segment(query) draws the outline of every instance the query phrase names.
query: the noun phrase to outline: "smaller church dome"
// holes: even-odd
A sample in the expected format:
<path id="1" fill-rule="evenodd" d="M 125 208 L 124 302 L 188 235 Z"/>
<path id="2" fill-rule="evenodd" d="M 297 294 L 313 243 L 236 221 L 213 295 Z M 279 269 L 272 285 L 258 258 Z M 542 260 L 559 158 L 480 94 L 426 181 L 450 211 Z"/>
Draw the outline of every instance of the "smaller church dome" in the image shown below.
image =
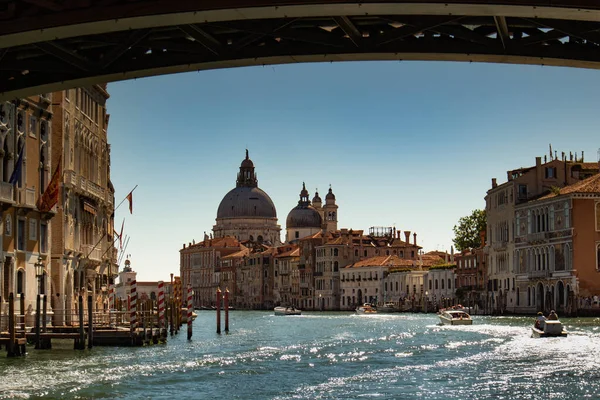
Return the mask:
<path id="1" fill-rule="evenodd" d="M 303 207 L 299 205 L 290 211 L 287 217 L 286 222 L 286 228 L 320 228 L 322 223 L 322 219 L 319 213 L 315 208 L 311 206 Z"/>
<path id="2" fill-rule="evenodd" d="M 309 195 L 304 183 L 300 195 L 300 199 L 297 206 L 292 209 L 288 215 L 286 221 L 286 228 L 320 228 L 322 223 L 322 219 L 318 211 L 312 206 L 308 197 Z"/>
<path id="3" fill-rule="evenodd" d="M 241 168 L 254 168 L 254 164 L 253 163 L 249 158 L 248 150 L 246 148 L 246 156 L 244 160 L 243 160 L 241 164 Z"/>

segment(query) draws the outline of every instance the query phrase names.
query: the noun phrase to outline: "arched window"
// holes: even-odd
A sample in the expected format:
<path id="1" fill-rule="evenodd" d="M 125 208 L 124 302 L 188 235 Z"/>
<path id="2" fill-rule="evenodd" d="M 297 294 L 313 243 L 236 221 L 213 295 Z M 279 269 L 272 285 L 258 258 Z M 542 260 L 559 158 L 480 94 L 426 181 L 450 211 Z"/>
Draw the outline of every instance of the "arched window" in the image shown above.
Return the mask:
<path id="1" fill-rule="evenodd" d="M 339 268 L 339 264 L 338 261 L 335 261 L 333 265 L 333 272 L 338 272 Z"/>
<path id="2" fill-rule="evenodd" d="M 444 279 L 439 280 L 441 281 L 441 289 L 444 289 Z"/>
<path id="3" fill-rule="evenodd" d="M 23 270 L 19 270 L 17 273 L 17 294 L 24 293 L 25 288 L 24 287 L 24 272 Z"/>
<path id="4" fill-rule="evenodd" d="M 451 280 L 449 277 L 448 282 L 448 289 L 451 289 L 452 285 L 451 284 Z"/>
<path id="5" fill-rule="evenodd" d="M 438 281 L 436 278 L 435 283 L 435 290 L 439 289 L 438 288 Z"/>
<path id="6" fill-rule="evenodd" d="M 337 257 L 338 255 L 338 249 L 336 248 L 335 250 L 334 248 L 333 255 Z"/>

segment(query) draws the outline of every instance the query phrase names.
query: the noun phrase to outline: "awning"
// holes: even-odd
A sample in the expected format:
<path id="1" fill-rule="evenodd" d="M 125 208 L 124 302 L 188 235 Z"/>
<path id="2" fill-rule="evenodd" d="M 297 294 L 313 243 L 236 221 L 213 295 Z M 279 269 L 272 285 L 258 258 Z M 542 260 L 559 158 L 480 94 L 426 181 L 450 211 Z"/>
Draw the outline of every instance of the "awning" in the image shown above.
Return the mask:
<path id="1" fill-rule="evenodd" d="M 94 215 L 98 214 L 97 213 L 96 207 L 92 204 L 86 201 L 84 201 L 83 204 L 84 211 L 86 211 Z"/>

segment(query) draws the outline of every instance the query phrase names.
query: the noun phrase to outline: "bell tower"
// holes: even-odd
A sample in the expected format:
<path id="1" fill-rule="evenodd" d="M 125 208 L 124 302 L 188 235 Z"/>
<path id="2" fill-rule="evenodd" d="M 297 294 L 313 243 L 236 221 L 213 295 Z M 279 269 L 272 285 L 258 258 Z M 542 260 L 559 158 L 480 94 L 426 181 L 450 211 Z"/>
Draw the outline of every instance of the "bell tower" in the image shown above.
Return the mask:
<path id="1" fill-rule="evenodd" d="M 327 232 L 337 231 L 338 227 L 338 212 L 337 214 L 338 207 L 335 196 L 333 193 L 330 185 L 329 191 L 326 196 L 325 206 L 323 208 L 324 220 L 326 227 Z"/>

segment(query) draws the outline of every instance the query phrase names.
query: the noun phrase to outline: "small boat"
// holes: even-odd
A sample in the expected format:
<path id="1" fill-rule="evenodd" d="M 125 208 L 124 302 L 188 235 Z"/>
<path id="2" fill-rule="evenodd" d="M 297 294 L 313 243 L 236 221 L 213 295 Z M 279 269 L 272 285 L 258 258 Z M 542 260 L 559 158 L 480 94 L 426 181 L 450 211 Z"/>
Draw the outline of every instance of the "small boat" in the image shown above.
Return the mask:
<path id="1" fill-rule="evenodd" d="M 277 315 L 301 315 L 301 310 L 291 306 L 286 307 L 282 306 L 279 306 L 274 308 L 274 314 Z"/>
<path id="2" fill-rule="evenodd" d="M 440 311 L 439 316 L 441 323 L 445 325 L 472 325 L 472 320 L 469 314 L 464 311 L 460 310 L 453 310 L 449 309 L 447 310 Z"/>
<path id="3" fill-rule="evenodd" d="M 374 307 L 369 303 L 365 303 L 361 306 L 357 307 L 355 311 L 356 311 L 357 314 L 377 314 L 377 309 Z"/>
<path id="4" fill-rule="evenodd" d="M 377 312 L 382 313 L 391 313 L 398 312 L 399 310 L 399 308 L 392 302 L 387 302 L 382 306 L 377 308 Z"/>
<path id="5" fill-rule="evenodd" d="M 568 332 L 563 329 L 562 323 L 558 320 L 545 320 L 544 323 L 543 329 L 537 326 L 532 327 L 532 337 L 538 338 L 545 337 L 567 337 Z"/>

